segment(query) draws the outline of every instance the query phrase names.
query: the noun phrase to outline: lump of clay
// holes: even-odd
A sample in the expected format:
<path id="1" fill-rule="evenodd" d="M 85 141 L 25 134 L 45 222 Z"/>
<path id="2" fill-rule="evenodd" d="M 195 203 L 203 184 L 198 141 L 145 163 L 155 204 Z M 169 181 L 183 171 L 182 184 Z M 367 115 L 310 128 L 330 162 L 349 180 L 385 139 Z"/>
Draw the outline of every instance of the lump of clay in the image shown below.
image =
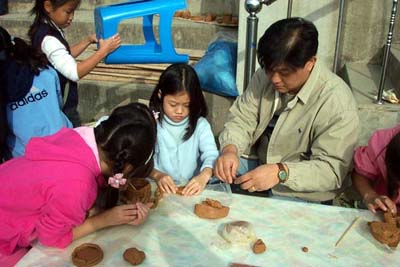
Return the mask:
<path id="1" fill-rule="evenodd" d="M 127 249 L 126 249 L 123 255 L 123 258 L 132 265 L 138 265 L 142 263 L 144 261 L 145 257 L 145 253 L 142 251 L 141 251 L 136 248 L 129 248 Z"/>
<path id="2" fill-rule="evenodd" d="M 254 242 L 253 247 L 252 249 L 255 254 L 259 254 L 265 252 L 266 250 L 266 246 L 264 242 L 263 243 L 262 239 L 257 239 L 255 243 Z"/>
<path id="3" fill-rule="evenodd" d="M 132 178 L 134 179 L 129 179 L 126 190 L 121 192 L 121 200 L 126 203 L 130 203 L 134 204 L 138 202 L 145 203 L 147 203 L 151 201 L 151 185 L 149 181 L 144 178 Z"/>
<path id="4" fill-rule="evenodd" d="M 400 241 L 400 216 L 393 214 L 389 211 L 388 211 L 383 214 L 384 222 L 378 222 L 376 221 L 367 223 L 369 224 L 371 233 L 376 240 L 383 244 L 387 244 L 389 246 L 393 248 L 397 247 L 397 246 Z"/>
<path id="5" fill-rule="evenodd" d="M 81 267 L 88 267 L 93 266 L 102 261 L 103 257 L 103 251 L 98 245 L 90 243 L 84 243 L 74 249 L 71 256 L 73 264 L 76 266 Z"/>
<path id="6" fill-rule="evenodd" d="M 229 207 L 223 206 L 219 201 L 207 198 L 204 202 L 203 200 L 202 203 L 198 204 L 195 205 L 194 212 L 197 216 L 201 218 L 212 219 L 217 219 L 222 218 L 227 216 L 229 212 Z"/>
<path id="7" fill-rule="evenodd" d="M 395 216 L 392 212 L 388 211 L 383 214 L 384 218 L 384 222 L 391 224 L 397 225 L 395 224 L 397 224 L 396 219 L 396 214 Z"/>
<path id="8" fill-rule="evenodd" d="M 383 244 L 387 244 L 391 247 L 397 247 L 398 244 L 400 240 L 400 231 L 397 227 L 396 224 L 392 224 L 385 222 L 380 222 L 374 221 L 367 223 L 369 224 L 371 233 L 376 240 Z"/>
<path id="9" fill-rule="evenodd" d="M 233 244 L 238 244 L 242 243 L 249 244 L 249 243 L 254 241 L 255 237 L 255 234 L 252 226 L 250 222 L 244 221 L 234 221 L 229 223 L 225 223 L 222 230 L 222 237 L 227 241 Z"/>
<path id="10" fill-rule="evenodd" d="M 212 13 L 208 13 L 205 18 L 206 23 L 207 22 L 211 22 L 216 20 L 216 15 Z"/>
<path id="11" fill-rule="evenodd" d="M 179 195 L 183 195 L 183 193 L 182 192 L 185 187 L 186 186 L 179 186 L 178 188 L 177 186 L 176 194 Z"/>

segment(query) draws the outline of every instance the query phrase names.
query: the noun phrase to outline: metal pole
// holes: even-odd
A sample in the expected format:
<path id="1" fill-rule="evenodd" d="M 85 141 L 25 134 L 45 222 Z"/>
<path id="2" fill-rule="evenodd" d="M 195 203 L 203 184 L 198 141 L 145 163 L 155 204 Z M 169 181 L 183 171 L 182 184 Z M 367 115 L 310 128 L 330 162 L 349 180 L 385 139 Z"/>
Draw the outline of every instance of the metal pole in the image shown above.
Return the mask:
<path id="1" fill-rule="evenodd" d="M 338 68 L 339 54 L 341 42 L 342 40 L 342 32 L 343 20 L 344 16 L 343 16 L 345 4 L 345 0 L 340 0 L 338 23 L 337 28 L 336 43 L 335 48 L 335 52 L 333 66 L 333 72 L 337 74 Z"/>
<path id="2" fill-rule="evenodd" d="M 246 0 L 245 5 L 246 11 L 250 14 L 247 18 L 246 39 L 245 61 L 244 78 L 243 90 L 246 90 L 248 84 L 251 78 L 255 71 L 256 53 L 257 39 L 258 21 L 258 17 L 255 15 L 262 9 L 262 2 L 258 0 Z"/>
<path id="3" fill-rule="evenodd" d="M 287 18 L 291 18 L 292 14 L 292 6 L 293 2 L 292 0 L 288 0 L 288 5 L 287 14 Z"/>
<path id="4" fill-rule="evenodd" d="M 245 8 L 249 15 L 247 18 L 246 39 L 245 65 L 244 76 L 244 81 L 243 90 L 246 90 L 248 84 L 251 78 L 255 71 L 256 55 L 257 39 L 258 21 L 258 17 L 255 15 L 262 10 L 262 4 L 269 5 L 278 0 L 245 0 Z"/>
<path id="5" fill-rule="evenodd" d="M 380 80 L 379 87 L 378 95 L 376 103 L 379 104 L 383 104 L 382 99 L 386 75 L 387 66 L 392 40 L 395 21 L 395 17 L 397 12 L 397 8 L 398 0 L 393 0 L 393 4 L 391 14 L 389 28 L 389 30 L 387 38 L 387 42 L 384 51 L 383 62 Z"/>

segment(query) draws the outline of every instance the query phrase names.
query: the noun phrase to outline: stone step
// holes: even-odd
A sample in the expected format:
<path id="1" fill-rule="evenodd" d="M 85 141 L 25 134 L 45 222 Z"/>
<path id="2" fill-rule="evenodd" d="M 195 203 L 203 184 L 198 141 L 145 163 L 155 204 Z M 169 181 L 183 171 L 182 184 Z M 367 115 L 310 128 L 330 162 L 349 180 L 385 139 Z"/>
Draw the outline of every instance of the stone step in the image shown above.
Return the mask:
<path id="1" fill-rule="evenodd" d="M 116 106 L 126 104 L 132 102 L 139 102 L 147 104 L 154 89 L 154 85 L 137 84 L 118 82 L 108 82 L 92 80 L 85 78 L 78 83 L 79 97 L 79 102 L 78 109 L 83 123 L 91 123 L 104 115 L 109 115 L 110 113 Z M 234 98 L 220 96 L 206 92 L 204 93 L 209 112 L 207 118 L 211 125 L 213 132 L 216 136 L 222 131 L 224 123 L 227 118 L 228 111 L 234 100 Z"/>
<path id="2" fill-rule="evenodd" d="M 391 48 L 391 52 L 389 58 L 387 70 L 387 76 L 389 77 L 393 84 L 393 88 L 394 88 L 398 96 L 400 96 L 400 48 L 400 44 L 393 44 Z"/>
<path id="3" fill-rule="evenodd" d="M 207 48 L 208 44 L 214 39 L 218 32 L 226 32 L 230 35 L 237 35 L 238 28 L 230 26 L 223 26 L 213 23 L 205 23 L 192 21 L 179 18 L 174 18 L 172 29 L 173 39 L 175 47 L 179 48 L 203 50 Z M 94 18 L 93 11 L 85 10 L 78 10 L 75 14 L 74 20 L 71 26 L 65 29 L 66 37 L 68 41 L 72 44 L 77 42 L 85 36 L 89 35 L 95 32 L 94 25 Z M 27 39 L 27 33 L 33 19 L 29 14 L 27 10 L 24 11 L 12 12 L 8 14 L 0 17 L 0 25 L 8 29 L 11 34 Z M 124 21 L 120 24 L 119 31 L 122 37 L 123 43 L 132 43 L 139 44 L 144 43 L 144 38 L 142 28 L 142 21 L 139 17 L 131 20 Z M 154 24 L 155 32 L 158 33 L 158 17 L 156 16 L 154 20 Z"/>
<path id="4" fill-rule="evenodd" d="M 365 145 L 371 135 L 376 129 L 392 127 L 400 122 L 400 104 L 392 104 L 385 101 L 381 104 L 376 103 L 381 72 L 381 66 L 361 63 L 351 63 L 345 65 L 341 74 L 341 77 L 348 83 L 352 90 L 358 105 L 361 123 L 359 142 L 360 145 Z M 393 88 L 393 83 L 387 76 L 385 83 L 385 90 Z"/>
<path id="5" fill-rule="evenodd" d="M 218 15 L 231 14 L 238 17 L 239 9 L 239 0 L 186 0 L 187 6 L 189 11 L 194 15 L 204 15 L 208 13 L 212 13 Z M 97 6 L 103 5 L 107 5 L 124 2 L 128 2 L 121 0 L 85 0 L 80 3 L 79 10 L 93 10 Z M 33 6 L 33 0 L 9 0 L 9 8 L 10 12 L 17 12 L 23 10 L 30 10 Z"/>

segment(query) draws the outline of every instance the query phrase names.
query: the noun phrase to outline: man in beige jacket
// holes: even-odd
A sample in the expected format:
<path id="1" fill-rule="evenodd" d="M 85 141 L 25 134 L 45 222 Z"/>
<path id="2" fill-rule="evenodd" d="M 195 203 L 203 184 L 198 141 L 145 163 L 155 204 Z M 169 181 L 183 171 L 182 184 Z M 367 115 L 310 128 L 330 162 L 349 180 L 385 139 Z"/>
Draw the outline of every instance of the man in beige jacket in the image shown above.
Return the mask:
<path id="1" fill-rule="evenodd" d="M 220 180 L 230 183 L 239 184 L 242 189 L 250 192 L 272 190 L 273 195 L 296 197 L 306 200 L 320 202 L 332 200 L 341 189 L 350 167 L 354 147 L 357 141 L 359 122 L 357 107 L 350 89 L 340 78 L 324 66 L 317 57 L 318 33 L 313 23 L 300 18 L 292 18 L 279 21 L 270 26 L 259 40 L 257 55 L 261 68 L 257 70 L 244 93 L 238 97 L 232 106 L 225 126 L 219 137 L 221 153 L 215 164 L 215 174 Z M 243 168 L 245 162 L 250 160 L 254 154 L 258 157 L 257 166 L 238 173 L 239 166 Z"/>

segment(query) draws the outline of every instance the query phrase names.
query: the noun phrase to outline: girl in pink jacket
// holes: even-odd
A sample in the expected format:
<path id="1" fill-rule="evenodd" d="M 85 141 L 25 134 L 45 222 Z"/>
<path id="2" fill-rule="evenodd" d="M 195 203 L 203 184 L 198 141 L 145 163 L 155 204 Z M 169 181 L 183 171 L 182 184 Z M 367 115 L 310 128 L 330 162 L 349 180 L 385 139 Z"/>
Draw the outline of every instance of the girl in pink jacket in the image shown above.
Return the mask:
<path id="1" fill-rule="evenodd" d="M 42 245 L 64 248 L 74 240 L 108 226 L 124 224 L 136 225 L 144 221 L 151 205 L 133 204 L 116 206 L 118 198 L 118 189 L 126 183 L 126 177 L 146 177 L 153 168 L 153 154 L 156 138 L 156 124 L 152 114 L 146 106 L 138 103 L 133 103 L 114 110 L 108 119 L 95 128 L 83 127 L 72 129 L 64 128 L 52 136 L 32 138 L 28 144 L 24 156 L 10 160 L 0 166 L 0 266 L 12 266 L 27 252 L 33 241 L 38 240 Z M 95 206 L 100 212 L 96 215 L 88 217 L 89 210 Z"/>
<path id="2" fill-rule="evenodd" d="M 380 129 L 373 133 L 367 146 L 362 146 L 357 148 L 354 155 L 354 171 L 352 176 L 354 188 L 359 192 L 363 199 L 364 203 L 374 214 L 378 208 L 384 211 L 390 210 L 393 214 L 397 214 L 397 205 L 400 205 L 400 196 L 399 192 L 400 184 L 400 124 L 395 127 L 387 129 Z"/>

